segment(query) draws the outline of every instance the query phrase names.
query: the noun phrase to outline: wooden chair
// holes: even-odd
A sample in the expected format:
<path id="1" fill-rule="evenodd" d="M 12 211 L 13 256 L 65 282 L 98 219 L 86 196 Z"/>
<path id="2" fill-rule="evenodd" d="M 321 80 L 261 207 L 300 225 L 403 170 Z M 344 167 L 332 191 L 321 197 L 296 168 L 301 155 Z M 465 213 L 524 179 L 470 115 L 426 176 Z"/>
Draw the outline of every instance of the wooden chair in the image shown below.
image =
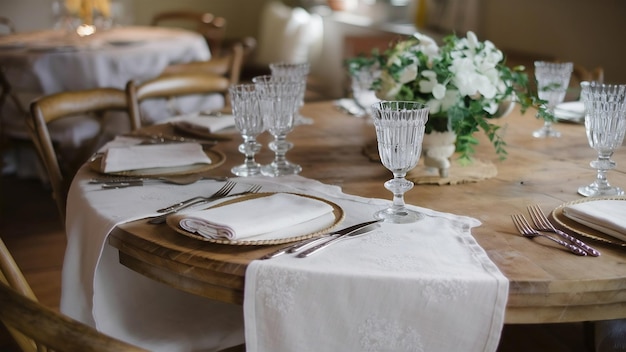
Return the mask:
<path id="1" fill-rule="evenodd" d="M 175 98 L 184 96 L 195 95 L 206 95 L 214 93 L 221 94 L 227 97 L 230 84 L 230 79 L 221 75 L 205 74 L 200 75 L 196 73 L 185 72 L 181 73 L 174 73 L 163 75 L 148 81 L 138 84 L 134 81 L 129 81 L 126 87 L 126 92 L 130 108 L 130 113 L 133 119 L 139 119 L 145 124 L 154 123 L 143 115 L 140 106 L 142 102 L 147 102 L 152 99 L 166 99 L 171 103 Z M 180 114 L 175 107 L 170 107 L 170 112 L 172 116 Z M 230 105 L 227 98 L 225 99 L 226 104 L 224 111 L 229 110 Z"/>
<path id="2" fill-rule="evenodd" d="M 209 60 L 205 61 L 198 61 L 171 65 L 165 68 L 162 75 L 174 75 L 186 73 L 191 74 L 205 74 L 223 76 L 228 78 L 231 85 L 239 83 L 243 64 L 246 53 L 246 49 L 243 42 L 234 42 L 227 52 L 220 56 L 213 57 Z"/>
<path id="3" fill-rule="evenodd" d="M 3 16 L 0 16 L 0 36 L 10 34 L 16 33 L 16 32 L 14 24 L 11 19 L 8 18 Z"/>
<path id="4" fill-rule="evenodd" d="M 579 100 L 581 91 L 580 83 L 584 81 L 596 81 L 602 83 L 604 82 L 604 72 L 603 67 L 599 66 L 592 69 L 588 69 L 580 64 L 574 64 L 574 68 L 570 79 L 568 91 L 564 100 L 565 101 L 570 101 Z"/>
<path id="5" fill-rule="evenodd" d="M 74 173 L 80 165 L 84 163 L 97 146 L 103 142 L 101 134 L 92 140 L 93 148 L 85 148 L 85 153 L 77 153 L 74 160 L 64 160 L 60 152 L 50 136 L 49 125 L 57 121 L 87 114 L 91 114 L 102 123 L 101 131 L 105 130 L 104 121 L 106 112 L 121 111 L 128 119 L 131 132 L 137 129 L 141 126 L 140 120 L 129 112 L 127 100 L 124 90 L 112 88 L 98 88 L 88 90 L 65 92 L 42 97 L 32 102 L 30 109 L 31 113 L 30 118 L 27 122 L 35 148 L 46 170 L 52 189 L 52 195 L 56 202 L 63 224 L 65 220 L 65 211 L 67 192 Z"/>
<path id="6" fill-rule="evenodd" d="M 175 26 L 185 28 L 192 29 L 201 34 L 205 39 L 213 56 L 220 56 L 227 23 L 226 19 L 207 12 L 185 11 L 167 11 L 158 13 L 152 17 L 151 25 L 156 26 Z"/>
<path id="7" fill-rule="evenodd" d="M 47 351 L 75 351 L 110 352 L 137 352 L 145 350 L 103 334 L 89 326 L 68 317 L 45 306 L 38 301 L 28 283 L 2 240 L 0 240 L 0 319 L 14 339 L 18 347 L 24 352 Z"/>

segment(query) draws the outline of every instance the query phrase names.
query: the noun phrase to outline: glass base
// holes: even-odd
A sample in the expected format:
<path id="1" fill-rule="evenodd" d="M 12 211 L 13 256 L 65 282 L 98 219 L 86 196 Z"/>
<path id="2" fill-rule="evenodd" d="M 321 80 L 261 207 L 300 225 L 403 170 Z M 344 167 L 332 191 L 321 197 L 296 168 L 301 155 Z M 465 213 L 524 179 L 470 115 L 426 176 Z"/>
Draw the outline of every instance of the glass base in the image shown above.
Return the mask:
<path id="1" fill-rule="evenodd" d="M 404 208 L 397 208 L 389 207 L 391 208 L 384 209 L 374 213 L 374 218 L 379 219 L 383 219 L 385 222 L 401 224 L 413 223 L 418 221 L 424 218 L 424 215 L 422 213 Z"/>
<path id="2" fill-rule="evenodd" d="M 241 164 L 243 165 L 236 166 L 231 169 L 231 173 L 237 176 L 244 177 L 256 176 L 261 175 L 261 166 L 260 164 L 256 164 L 256 165 L 251 167 L 251 166 L 245 164 Z"/>
<path id="3" fill-rule="evenodd" d="M 592 184 L 578 188 L 578 193 L 583 196 L 587 197 L 606 196 L 613 196 L 624 195 L 624 191 L 618 187 L 613 187 L 599 188 L 594 182 Z"/>
<path id="4" fill-rule="evenodd" d="M 274 177 L 288 175 L 292 175 L 300 173 L 302 170 L 302 166 L 288 162 L 286 162 L 279 165 L 275 163 L 271 163 L 267 165 L 261 167 L 261 171 L 262 175 Z"/>
<path id="5" fill-rule="evenodd" d="M 542 127 L 541 129 L 537 130 L 532 133 L 532 136 L 536 138 L 558 138 L 562 135 L 560 132 L 554 129 L 550 128 Z"/>

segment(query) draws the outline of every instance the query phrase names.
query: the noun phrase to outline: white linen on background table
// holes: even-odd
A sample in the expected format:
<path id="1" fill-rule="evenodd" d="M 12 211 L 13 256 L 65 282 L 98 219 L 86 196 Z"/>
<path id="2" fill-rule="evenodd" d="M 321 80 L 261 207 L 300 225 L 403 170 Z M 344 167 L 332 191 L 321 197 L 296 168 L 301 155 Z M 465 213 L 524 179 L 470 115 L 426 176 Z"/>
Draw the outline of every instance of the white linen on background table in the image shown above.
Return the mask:
<path id="1" fill-rule="evenodd" d="M 79 38 L 58 30 L 41 31 L 15 34 L 0 38 L 0 43 L 20 42 L 23 46 L 23 50 L 10 50 L 0 51 L 0 61 L 5 65 L 11 81 L 23 84 L 22 80 L 14 80 L 13 74 L 31 73 L 38 84 L 40 92 L 45 95 L 70 90 L 89 89 L 99 87 L 114 87 L 122 89 L 130 79 L 142 81 L 158 76 L 168 65 L 192 61 L 202 61 L 210 59 L 210 52 L 204 38 L 196 32 L 174 28 L 131 26 L 124 26 L 98 32 L 92 36 Z M 58 46 L 65 45 L 73 46 L 75 50 L 66 52 L 50 51 L 30 51 L 29 48 L 36 47 L 42 42 Z M 136 42 L 128 45 L 116 46 L 109 43 L 119 41 Z M 18 92 L 23 90 L 19 84 L 13 88 Z"/>
<path id="2" fill-rule="evenodd" d="M 118 224 L 155 214 L 151 211 L 197 194 L 209 194 L 219 188 L 221 183 L 203 182 L 182 186 L 155 183 L 146 186 L 104 191 L 86 181 L 93 175 L 83 167 L 72 184 L 69 195 L 66 227 L 68 243 L 63 270 L 61 310 L 68 315 L 93 325 L 103 332 L 154 351 L 190 351 L 209 346 L 223 348 L 243 342 L 244 319 L 248 351 L 312 350 L 322 351 L 338 342 L 348 347 L 339 349 L 373 350 L 379 343 L 389 350 L 401 351 L 404 343 L 412 345 L 412 350 L 434 351 L 432 343 L 441 334 L 455 330 L 441 343 L 467 343 L 461 350 L 495 350 L 503 322 L 508 283 L 471 236 L 470 228 L 479 224 L 477 220 L 423 209 L 429 215 L 422 225 L 401 226 L 385 224 L 371 234 L 339 243 L 307 259 L 297 259 L 285 256 L 267 261 L 253 261 L 246 274 L 245 317 L 242 307 L 216 302 L 179 291 L 137 274 L 118 263 L 117 250 L 105 244 L 109 232 Z M 306 194 L 324 198 L 340 205 L 347 215 L 340 227 L 371 219 L 373 211 L 390 205 L 388 200 L 362 198 L 342 193 L 340 188 L 297 176 L 278 177 L 235 178 L 239 182 L 261 184 L 266 192 L 282 191 Z M 333 335 L 326 335 L 326 326 L 317 326 L 311 331 L 299 330 L 317 320 L 334 327 Z M 400 242 L 408 245 L 393 256 L 388 253 Z M 266 277 L 273 272 L 285 273 L 276 282 Z M 285 326 L 285 318 L 290 319 L 298 312 L 307 313 Z M 390 290 L 371 289 L 372 280 Z M 342 259 L 336 253 L 351 254 Z M 331 284 L 338 287 L 321 290 Z M 351 317 L 362 320 L 343 321 Z M 265 319 L 276 319 L 267 325 Z M 442 226 L 438 231 L 429 226 Z M 469 331 L 457 331 L 460 326 Z M 305 269 L 296 273 L 293 268 Z"/>

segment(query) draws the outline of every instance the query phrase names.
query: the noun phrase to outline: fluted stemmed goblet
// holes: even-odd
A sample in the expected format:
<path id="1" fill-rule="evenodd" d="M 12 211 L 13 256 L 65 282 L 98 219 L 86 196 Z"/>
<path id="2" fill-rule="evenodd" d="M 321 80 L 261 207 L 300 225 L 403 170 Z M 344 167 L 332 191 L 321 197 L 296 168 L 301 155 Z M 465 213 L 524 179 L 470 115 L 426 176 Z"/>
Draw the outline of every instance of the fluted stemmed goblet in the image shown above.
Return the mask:
<path id="1" fill-rule="evenodd" d="M 301 92 L 301 95 L 298 99 L 298 109 L 294 118 L 294 124 L 298 125 L 301 124 L 312 124 L 313 120 L 310 118 L 302 116 L 299 112 L 299 110 L 304 104 L 304 99 L 306 88 L 307 79 L 310 69 L 310 64 L 306 62 L 302 63 L 274 62 L 269 65 L 272 76 L 279 77 L 283 79 L 299 81 L 303 82 L 304 88 Z"/>
<path id="2" fill-rule="evenodd" d="M 229 93 L 236 127 L 242 135 L 243 142 L 238 149 L 245 157 L 243 164 L 234 167 L 230 170 L 235 175 L 244 177 L 249 176 L 261 175 L 261 165 L 255 161 L 255 155 L 260 151 L 261 146 L 256 139 L 258 135 L 264 132 L 263 116 L 260 109 L 259 100 L 255 84 L 237 84 L 229 87 Z"/>
<path id="3" fill-rule="evenodd" d="M 269 145 L 270 149 L 274 152 L 275 156 L 273 161 L 269 164 L 261 167 L 262 174 L 268 176 L 277 176 L 297 174 L 302 170 L 301 166 L 290 162 L 286 158 L 287 151 L 294 147 L 292 143 L 286 140 L 287 134 L 293 129 L 294 123 L 294 116 L 299 106 L 298 101 L 301 92 L 304 88 L 303 82 L 285 80 L 269 75 L 253 77 L 258 94 L 261 111 L 263 115 L 264 124 L 274 139 Z"/>
<path id="4" fill-rule="evenodd" d="M 364 111 L 364 116 L 370 117 L 372 114 L 372 104 L 381 100 L 376 97 L 376 92 L 372 87 L 374 82 L 380 77 L 380 70 L 369 67 L 364 67 L 350 74 L 351 82 L 351 89 L 354 102 Z"/>
<path id="5" fill-rule="evenodd" d="M 383 219 L 387 222 L 398 223 L 410 223 L 420 220 L 424 216 L 420 213 L 405 207 L 404 194 L 413 187 L 413 183 L 405 178 L 407 172 L 416 166 L 420 157 L 426 121 L 428 120 L 429 108 L 425 105 L 417 102 L 401 101 L 382 101 L 372 105 L 373 119 L 376 131 L 379 154 L 383 165 L 393 173 L 394 178 L 384 183 L 385 188 L 393 193 L 393 205 L 374 214 L 376 218 Z"/>
<path id="6" fill-rule="evenodd" d="M 535 76 L 537 83 L 538 97 L 547 102 L 546 107 L 550 113 L 554 114 L 555 107 L 563 101 L 566 94 L 574 64 L 570 62 L 560 63 L 540 61 L 534 61 L 535 71 Z M 554 129 L 551 121 L 545 121 L 543 127 L 533 132 L 533 136 L 537 138 L 560 137 L 561 133 Z"/>
<path id="7" fill-rule="evenodd" d="M 621 195 L 625 193 L 621 188 L 610 185 L 607 179 L 607 171 L 615 167 L 615 162 L 610 159 L 614 152 L 623 142 L 626 131 L 626 85 L 617 85 L 603 84 L 596 82 L 581 82 L 581 98 L 585 106 L 585 129 L 590 146 L 598 152 L 598 158 L 590 163 L 591 167 L 597 169 L 596 179 L 589 185 L 580 187 L 577 192 L 584 196 L 589 197 L 615 195 Z"/>

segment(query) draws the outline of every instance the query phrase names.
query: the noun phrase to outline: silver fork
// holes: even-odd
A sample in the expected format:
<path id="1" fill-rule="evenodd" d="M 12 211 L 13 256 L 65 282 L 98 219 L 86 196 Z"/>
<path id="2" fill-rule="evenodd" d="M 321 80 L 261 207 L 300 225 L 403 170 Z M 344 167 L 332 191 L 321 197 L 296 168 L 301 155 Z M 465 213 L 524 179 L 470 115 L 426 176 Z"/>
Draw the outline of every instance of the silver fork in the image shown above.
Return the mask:
<path id="1" fill-rule="evenodd" d="M 574 254 L 582 256 L 586 256 L 587 254 L 584 250 L 574 245 L 553 237 L 548 235 L 543 234 L 532 228 L 526 219 L 522 214 L 515 214 L 511 215 L 513 222 L 521 235 L 528 238 L 541 237 L 546 238 L 555 242 L 565 247 Z"/>
<path id="2" fill-rule="evenodd" d="M 173 210 L 155 217 L 150 218 L 147 223 L 154 224 L 161 224 L 166 222 L 168 216 L 193 205 L 204 203 L 211 201 L 217 200 L 228 197 L 231 197 L 248 194 L 257 193 L 260 191 L 262 186 L 254 184 L 256 185 L 251 185 L 248 189 L 242 192 L 230 194 L 228 192 L 225 194 L 217 196 L 206 197 L 202 197 L 202 199 L 198 199 L 192 202 L 183 205 Z"/>
<path id="3" fill-rule="evenodd" d="M 213 194 L 209 196 L 196 196 L 169 206 L 161 209 L 158 209 L 157 212 L 164 213 L 176 210 L 185 205 L 196 201 L 210 199 L 215 197 L 219 197 L 227 195 L 237 184 L 229 179 L 220 189 Z"/>
<path id="4" fill-rule="evenodd" d="M 536 228 L 540 231 L 551 232 L 556 234 L 575 245 L 579 247 L 592 256 L 600 256 L 601 253 L 597 250 L 588 245 L 582 241 L 554 227 L 552 223 L 548 219 L 542 211 L 538 205 L 531 205 L 527 207 L 532 220 Z"/>

